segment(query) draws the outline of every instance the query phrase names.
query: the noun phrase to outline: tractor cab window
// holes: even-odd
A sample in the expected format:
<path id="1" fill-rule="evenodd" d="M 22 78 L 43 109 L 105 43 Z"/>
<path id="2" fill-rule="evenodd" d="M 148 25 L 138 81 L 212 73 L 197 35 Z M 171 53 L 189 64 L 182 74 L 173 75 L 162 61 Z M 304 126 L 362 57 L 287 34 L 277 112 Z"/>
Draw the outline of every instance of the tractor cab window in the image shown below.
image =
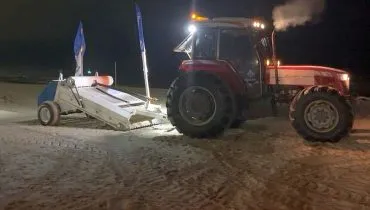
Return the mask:
<path id="1" fill-rule="evenodd" d="M 217 51 L 217 31 L 215 30 L 202 30 L 197 33 L 195 40 L 195 46 L 194 50 L 193 59 L 216 59 Z"/>
<path id="2" fill-rule="evenodd" d="M 245 63 L 255 62 L 255 52 L 253 44 L 251 41 L 249 34 L 242 30 L 222 30 L 220 36 L 220 59 L 229 61 L 237 70 L 239 66 Z"/>
<path id="3" fill-rule="evenodd" d="M 260 97 L 262 93 L 261 86 L 261 71 L 260 64 L 254 42 L 249 32 L 245 30 L 225 29 L 220 32 L 219 59 L 224 60 L 231 64 L 235 70 L 239 73 L 247 85 L 249 90 L 248 94 L 250 98 L 255 98 Z"/>

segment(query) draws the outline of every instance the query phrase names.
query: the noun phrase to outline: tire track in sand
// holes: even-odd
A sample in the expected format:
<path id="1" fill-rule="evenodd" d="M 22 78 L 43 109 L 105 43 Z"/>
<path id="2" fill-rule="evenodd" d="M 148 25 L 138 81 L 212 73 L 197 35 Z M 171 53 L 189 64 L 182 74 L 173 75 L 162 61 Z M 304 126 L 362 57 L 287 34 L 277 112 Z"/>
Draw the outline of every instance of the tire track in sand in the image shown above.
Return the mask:
<path id="1" fill-rule="evenodd" d="M 336 170 L 330 170 L 333 168 L 327 167 L 312 167 L 305 165 L 293 164 L 292 166 L 282 169 L 280 173 L 273 177 L 267 185 L 267 189 L 260 194 L 256 194 L 255 196 L 261 196 L 266 197 L 274 201 L 282 200 L 281 196 L 276 197 L 272 191 L 279 191 L 283 195 L 287 195 L 287 202 L 283 203 L 286 207 L 303 208 L 312 208 L 313 204 L 323 199 L 333 199 L 338 201 L 344 201 L 352 205 L 357 208 L 361 207 L 370 208 L 370 202 L 369 191 L 357 191 L 352 191 L 348 189 L 341 189 L 340 185 L 335 183 L 351 171 L 350 169 L 340 175 L 335 176 Z M 298 206 L 293 203 L 299 201 L 301 202 Z M 335 179 L 332 177 L 338 177 Z"/>
<path id="2" fill-rule="evenodd" d="M 252 190 L 252 196 L 255 200 L 249 200 L 254 203 L 259 200 L 257 205 L 261 208 L 276 208 L 279 206 L 283 208 L 294 209 L 313 209 L 311 198 L 305 191 L 315 192 L 324 196 L 326 192 L 330 192 L 335 195 L 340 193 L 335 192 L 339 190 L 323 182 L 329 181 L 338 176 L 335 171 L 342 166 L 349 166 L 348 158 L 355 162 L 359 161 L 366 164 L 364 161 L 368 157 L 354 156 L 348 157 L 349 152 L 345 152 L 328 148 L 312 149 L 308 149 L 304 154 L 296 152 L 289 152 L 286 158 L 285 153 L 281 153 L 276 152 L 271 155 L 278 158 L 285 163 L 281 169 L 271 166 L 279 171 L 290 171 L 293 166 L 302 159 L 329 157 L 339 157 L 335 160 L 330 160 L 330 163 L 326 161 L 321 164 L 317 164 L 313 162 L 316 167 L 308 165 L 300 167 L 287 175 L 284 174 L 275 178 L 277 175 L 268 176 L 261 174 L 265 172 L 251 165 L 255 160 L 248 164 L 248 154 L 244 154 L 243 151 L 238 151 L 239 155 L 235 155 L 234 151 L 239 149 L 231 146 L 227 146 L 225 151 L 222 144 L 215 147 L 207 146 L 205 149 L 213 151 L 216 158 L 219 162 L 223 164 L 223 168 L 228 168 L 229 175 L 233 179 L 227 184 L 233 185 L 242 189 L 251 189 L 251 185 L 246 184 L 240 177 L 250 174 L 254 178 L 257 185 L 265 185 L 263 189 Z M 369 198 L 363 198 L 358 194 L 343 192 L 338 199 L 347 201 L 354 204 L 359 203 L 365 204 Z M 324 167 L 329 167 L 337 169 L 331 171 L 323 170 Z M 269 157 L 270 155 L 264 155 L 265 158 Z M 290 167 L 284 167 L 287 163 Z M 339 145 L 336 149 L 341 148 Z M 257 189 L 255 184 L 254 189 Z"/>
<path id="3" fill-rule="evenodd" d="M 158 148 L 162 151 L 158 151 L 154 148 L 133 154 L 127 153 L 124 155 L 116 154 L 120 149 L 115 148 L 112 160 L 119 161 L 110 165 L 115 168 L 116 173 L 120 175 L 123 180 L 131 176 L 136 176 L 132 181 L 130 188 L 132 190 L 131 197 L 138 197 L 143 196 L 148 206 L 166 209 L 205 209 L 210 208 L 225 209 L 232 196 L 233 187 L 228 185 L 227 172 L 220 170 L 218 165 L 203 163 L 180 169 L 163 168 L 167 161 L 160 152 L 167 150 L 162 147 L 168 147 L 167 142 L 156 142 Z M 135 162 L 135 167 L 130 167 L 131 171 L 127 174 L 122 174 L 122 170 L 116 168 L 120 161 L 124 161 L 125 164 Z M 129 193 L 120 191 L 124 195 Z"/>
<path id="4" fill-rule="evenodd" d="M 31 145 L 33 149 L 38 148 L 42 150 L 43 156 L 47 156 L 55 160 L 56 164 L 52 166 L 47 173 L 37 178 L 30 181 L 31 183 L 21 192 L 7 198 L 7 202 L 2 203 L 3 208 L 10 209 L 30 209 L 35 208 L 40 209 L 44 208 L 49 210 L 54 204 L 46 202 L 51 199 L 58 203 L 58 207 L 71 207 L 71 204 L 63 193 L 57 193 L 52 188 L 52 186 L 56 186 L 58 182 L 76 173 L 77 169 L 81 167 L 82 161 L 75 161 L 90 159 L 91 161 L 98 160 L 102 160 L 106 159 L 106 152 L 91 145 L 87 145 L 72 139 L 65 140 L 56 136 L 51 136 L 33 131 L 28 131 L 28 136 L 22 135 L 20 134 L 19 129 L 12 127 L 4 127 L 7 129 L 0 128 L 2 130 L 6 130 L 7 138 L 0 138 L 0 143 L 8 145 L 18 145 L 27 148 Z M 35 194 L 40 200 L 34 200 Z M 80 206 L 84 202 L 79 202 Z M 46 203 L 42 203 L 43 199 Z"/>

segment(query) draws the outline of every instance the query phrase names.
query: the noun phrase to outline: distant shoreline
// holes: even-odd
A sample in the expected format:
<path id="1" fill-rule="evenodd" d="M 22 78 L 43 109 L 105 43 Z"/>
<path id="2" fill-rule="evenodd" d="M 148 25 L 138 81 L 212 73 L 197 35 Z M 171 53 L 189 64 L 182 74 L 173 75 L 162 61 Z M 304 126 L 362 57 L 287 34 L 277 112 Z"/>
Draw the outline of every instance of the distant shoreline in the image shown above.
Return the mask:
<path id="1" fill-rule="evenodd" d="M 0 83 L 20 84 L 39 85 L 45 85 L 49 83 L 50 81 L 58 79 L 59 78 L 54 78 L 39 80 L 31 80 L 28 78 L 15 78 L 17 77 L 10 78 L 6 78 L 0 77 Z M 142 88 L 145 86 L 141 85 L 128 85 L 120 84 L 117 86 L 122 87 L 138 88 Z M 162 87 L 152 86 L 154 87 L 149 87 L 152 89 L 168 89 Z"/>
<path id="2" fill-rule="evenodd" d="M 4 78 L 0 77 L 0 82 L 4 83 L 8 83 L 23 84 L 47 84 L 49 80 L 31 80 L 28 78 L 20 79 L 22 78 Z"/>

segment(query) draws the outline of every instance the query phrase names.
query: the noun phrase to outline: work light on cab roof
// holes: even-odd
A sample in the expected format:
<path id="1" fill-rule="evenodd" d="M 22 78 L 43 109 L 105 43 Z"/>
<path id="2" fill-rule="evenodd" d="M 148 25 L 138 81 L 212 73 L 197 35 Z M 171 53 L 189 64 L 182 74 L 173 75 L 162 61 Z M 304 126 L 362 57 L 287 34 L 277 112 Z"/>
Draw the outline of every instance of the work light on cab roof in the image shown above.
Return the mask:
<path id="1" fill-rule="evenodd" d="M 208 18 L 203 16 L 201 16 L 195 13 L 192 13 L 191 16 L 191 20 L 194 21 L 204 21 L 208 20 Z"/>
<path id="2" fill-rule="evenodd" d="M 267 28 L 266 27 L 266 25 L 265 24 L 258 21 L 256 21 L 253 23 L 253 27 L 263 29 Z"/>
<path id="3" fill-rule="evenodd" d="M 267 25 L 262 21 L 257 18 L 250 18 L 228 17 L 224 17 L 210 18 L 202 16 L 194 12 L 190 14 L 190 23 L 188 27 L 188 32 L 191 34 L 197 32 L 198 27 L 204 25 L 208 26 L 219 27 L 227 25 L 233 25 L 234 27 L 245 28 L 251 27 L 257 30 L 263 30 L 267 28 Z"/>
<path id="4" fill-rule="evenodd" d="M 190 16 L 192 22 L 196 22 L 205 21 L 209 19 L 206 17 L 201 16 L 195 13 L 192 13 Z M 195 33 L 197 30 L 197 29 L 196 25 L 192 23 L 192 25 L 191 23 L 188 27 L 188 32 L 191 34 Z"/>

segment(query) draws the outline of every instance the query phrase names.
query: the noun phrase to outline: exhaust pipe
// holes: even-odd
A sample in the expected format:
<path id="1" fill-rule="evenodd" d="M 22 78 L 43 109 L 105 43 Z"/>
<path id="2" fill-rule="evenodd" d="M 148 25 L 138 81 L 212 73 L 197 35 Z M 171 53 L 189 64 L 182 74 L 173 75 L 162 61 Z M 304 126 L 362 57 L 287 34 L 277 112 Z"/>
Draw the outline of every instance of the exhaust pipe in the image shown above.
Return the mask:
<path id="1" fill-rule="evenodd" d="M 273 55 L 273 64 L 275 67 L 275 83 L 276 81 L 275 93 L 271 101 L 273 115 L 276 116 L 278 115 L 277 104 L 277 99 L 279 95 L 280 91 L 279 84 L 278 67 L 277 57 L 276 56 L 276 52 L 275 39 L 276 33 L 275 29 L 274 29 L 271 36 L 272 45 Z"/>
<path id="2" fill-rule="evenodd" d="M 274 29 L 271 36 L 272 41 L 273 57 L 273 63 L 275 68 L 275 72 L 276 88 L 277 93 L 276 91 L 277 94 L 279 90 L 279 84 L 278 69 L 278 65 L 276 53 L 276 49 L 275 40 L 276 34 L 276 30 Z"/>

